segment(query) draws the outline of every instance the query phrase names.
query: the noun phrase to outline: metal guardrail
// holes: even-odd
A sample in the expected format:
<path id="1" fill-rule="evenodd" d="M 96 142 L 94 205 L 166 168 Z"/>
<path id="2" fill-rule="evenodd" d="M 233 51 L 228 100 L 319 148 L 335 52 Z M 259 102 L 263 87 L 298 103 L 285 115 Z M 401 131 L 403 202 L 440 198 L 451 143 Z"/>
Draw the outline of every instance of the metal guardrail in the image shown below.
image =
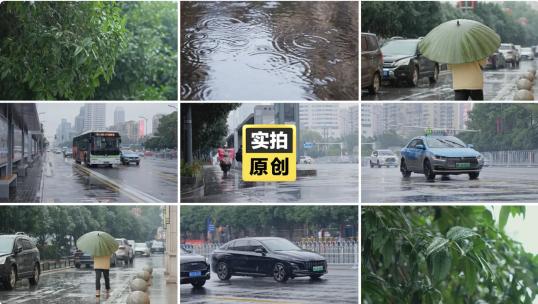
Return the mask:
<path id="1" fill-rule="evenodd" d="M 53 270 L 61 269 L 70 268 L 75 266 L 75 263 L 74 258 L 67 258 L 69 259 L 49 260 L 42 260 L 41 263 L 41 272 L 45 272 Z"/>
<path id="2" fill-rule="evenodd" d="M 482 154 L 485 158 L 488 164 L 494 166 L 506 166 L 533 167 L 538 166 L 538 150 L 521 150 L 519 151 L 504 151 L 482 152 Z"/>
<path id="3" fill-rule="evenodd" d="M 352 241 L 332 241 L 330 242 L 295 242 L 296 245 L 306 250 L 312 251 L 324 256 L 329 264 L 343 264 L 358 265 L 358 242 Z M 223 244 L 219 243 L 210 243 L 206 244 L 198 244 L 194 245 L 188 244 L 181 245 L 188 250 L 205 257 L 209 259 L 212 252 Z"/>

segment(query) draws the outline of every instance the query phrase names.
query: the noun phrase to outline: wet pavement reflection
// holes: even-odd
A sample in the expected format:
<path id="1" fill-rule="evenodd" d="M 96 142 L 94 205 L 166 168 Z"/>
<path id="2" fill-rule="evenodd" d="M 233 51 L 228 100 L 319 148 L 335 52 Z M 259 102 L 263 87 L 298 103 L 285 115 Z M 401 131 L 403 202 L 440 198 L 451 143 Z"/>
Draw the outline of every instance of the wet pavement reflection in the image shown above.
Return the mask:
<path id="1" fill-rule="evenodd" d="M 204 166 L 205 195 L 201 202 L 221 203 L 226 202 L 303 202 L 310 203 L 314 202 L 333 203 L 339 202 L 354 203 L 358 202 L 358 164 L 354 163 L 336 164 L 323 164 L 319 163 L 312 165 L 299 165 L 298 168 L 317 169 L 317 176 L 300 177 L 294 182 L 266 183 L 255 183 L 242 181 L 241 172 L 233 169 L 227 176 L 223 175 L 219 166 Z M 182 198 L 181 202 L 189 202 L 190 200 Z"/>
<path id="2" fill-rule="evenodd" d="M 160 201 L 172 203 L 177 201 L 177 160 L 169 160 L 146 157 L 142 158 L 139 166 L 133 165 L 121 165 L 115 168 L 101 167 L 90 168 L 77 164 L 70 158 L 65 158 L 60 154 L 47 153 L 46 163 L 44 169 L 42 192 L 42 201 L 58 203 L 75 202 L 93 203 L 98 202 L 104 203 L 111 202 L 156 202 Z"/>
<path id="3" fill-rule="evenodd" d="M 211 274 L 211 279 L 207 281 L 203 288 L 194 288 L 190 285 L 180 285 L 180 297 L 181 303 L 211 304 L 216 303 L 289 303 L 299 304 L 316 303 L 326 303 L 330 302 L 351 304 L 358 303 L 358 270 L 351 265 L 338 265 L 328 264 L 328 273 L 318 280 L 302 277 L 288 280 L 285 284 L 276 282 L 272 277 L 244 277 L 234 276 L 228 281 L 220 281 L 214 273 Z"/>
<path id="4" fill-rule="evenodd" d="M 422 174 L 412 174 L 410 178 L 402 178 L 398 168 L 375 168 L 363 167 L 361 177 L 361 198 L 364 203 L 380 203 L 384 202 L 393 203 L 416 202 L 535 202 L 538 198 L 538 183 L 537 168 L 519 167 L 487 167 L 482 170 L 478 180 L 469 180 L 468 175 L 452 175 L 445 180 L 439 175 L 434 182 L 428 182 Z"/>
<path id="5" fill-rule="evenodd" d="M 452 88 L 452 77 L 450 71 L 444 70 L 439 75 L 439 80 L 434 84 L 430 84 L 427 78 L 421 79 L 417 87 L 410 87 L 406 84 L 397 84 L 391 85 L 385 82 L 377 95 L 368 94 L 367 91 L 361 91 L 361 100 L 408 100 L 415 101 L 422 100 L 427 101 L 450 100 L 454 100 L 454 92 Z M 517 92 L 516 83 L 522 73 L 526 72 L 531 68 L 536 68 L 538 60 L 521 61 L 519 67 L 511 68 L 488 69 L 484 70 L 484 100 L 513 100 L 515 92 Z M 538 83 L 535 83 L 535 87 L 538 87 Z"/>
<path id="6" fill-rule="evenodd" d="M 279 99 L 292 100 L 358 100 L 358 2 L 260 2 L 181 2 L 181 99 L 186 100 L 275 100 Z"/>
<path id="7" fill-rule="evenodd" d="M 135 258 L 133 266 L 127 266 L 121 265 L 110 269 L 111 292 L 108 297 L 105 296 L 103 287 L 103 295 L 99 298 L 95 298 L 95 274 L 92 268 L 75 269 L 71 268 L 42 274 L 39 284 L 35 287 L 31 287 L 26 279 L 19 281 L 15 289 L 10 291 L 0 288 L 0 303 L 21 304 L 79 304 L 102 303 L 126 303 L 126 299 L 130 291 L 128 285 L 129 281 L 136 276 L 136 273 L 142 270 L 144 266 L 150 265 L 154 268 L 152 283 L 148 293 L 150 297 L 151 303 L 162 304 L 168 304 L 177 303 L 177 287 L 173 284 L 166 284 L 164 273 L 164 254 L 156 254 L 148 258 L 142 257 Z"/>

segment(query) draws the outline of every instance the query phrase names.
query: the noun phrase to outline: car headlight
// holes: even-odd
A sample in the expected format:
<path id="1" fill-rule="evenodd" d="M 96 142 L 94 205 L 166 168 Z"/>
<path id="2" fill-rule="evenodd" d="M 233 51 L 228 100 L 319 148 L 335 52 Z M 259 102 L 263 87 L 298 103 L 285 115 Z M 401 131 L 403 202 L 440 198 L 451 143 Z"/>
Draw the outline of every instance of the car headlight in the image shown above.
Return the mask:
<path id="1" fill-rule="evenodd" d="M 483 159 L 482 155 L 479 154 L 476 158 L 479 162 L 480 161 Z"/>
<path id="2" fill-rule="evenodd" d="M 408 65 L 410 62 L 411 58 L 407 58 L 405 59 L 404 59 L 394 62 L 394 66 L 398 67 L 401 66 Z"/>
<path id="3" fill-rule="evenodd" d="M 5 263 L 7 258 L 9 257 L 7 256 L 2 256 L 4 257 L 0 257 L 0 264 L 4 264 Z"/>
<path id="4" fill-rule="evenodd" d="M 447 159 L 446 157 L 435 155 L 433 155 L 433 159 L 437 161 L 446 161 Z"/>

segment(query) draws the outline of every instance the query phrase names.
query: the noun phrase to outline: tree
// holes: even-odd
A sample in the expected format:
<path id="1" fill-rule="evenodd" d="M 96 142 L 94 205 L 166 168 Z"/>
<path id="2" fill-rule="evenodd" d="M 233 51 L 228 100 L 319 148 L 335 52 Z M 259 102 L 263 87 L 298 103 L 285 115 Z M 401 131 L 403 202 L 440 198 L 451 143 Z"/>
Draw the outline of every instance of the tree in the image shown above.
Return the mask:
<path id="1" fill-rule="evenodd" d="M 424 206 L 368 206 L 362 208 L 361 252 L 362 256 L 361 275 L 363 303 L 517 303 L 532 303 L 538 291 L 538 287 L 534 284 L 538 271 L 538 259 L 533 255 L 525 252 L 520 244 L 512 240 L 504 233 L 503 228 L 509 215 L 525 214 L 525 207 L 517 206 L 502 206 L 498 225 L 493 218 L 492 211 L 482 206 Z"/>
<path id="2" fill-rule="evenodd" d="M 178 16 L 176 2 L 123 2 L 121 6 L 127 31 L 126 44 L 118 58 L 113 77 L 109 83 L 105 83 L 99 87 L 93 99 L 118 100 L 177 100 L 177 20 Z"/>
<path id="3" fill-rule="evenodd" d="M 173 113 L 163 116 L 159 121 L 159 126 L 155 135 L 151 138 L 147 140 L 144 144 L 145 148 L 154 150 L 161 149 L 177 149 L 177 116 L 178 112 L 174 111 Z"/>
<path id="4" fill-rule="evenodd" d="M 228 133 L 228 128 L 226 120 L 230 111 L 238 108 L 241 104 L 233 103 L 215 103 L 213 104 L 186 104 L 181 107 L 181 118 L 182 130 L 186 130 L 185 125 L 186 115 L 188 107 L 191 107 L 192 119 L 192 145 L 194 153 L 197 157 L 207 156 L 210 150 L 224 144 L 225 137 Z M 186 154 L 186 142 L 182 144 L 181 158 L 183 159 Z M 182 140 L 187 140 L 186 134 L 182 134 Z"/>
<path id="5" fill-rule="evenodd" d="M 102 81 L 110 81 L 118 58 L 125 45 L 125 27 L 120 8 L 115 2 L 2 2 L 0 6 L 0 99 L 11 99 L 15 100 L 28 99 L 86 99 L 92 96 Z"/>

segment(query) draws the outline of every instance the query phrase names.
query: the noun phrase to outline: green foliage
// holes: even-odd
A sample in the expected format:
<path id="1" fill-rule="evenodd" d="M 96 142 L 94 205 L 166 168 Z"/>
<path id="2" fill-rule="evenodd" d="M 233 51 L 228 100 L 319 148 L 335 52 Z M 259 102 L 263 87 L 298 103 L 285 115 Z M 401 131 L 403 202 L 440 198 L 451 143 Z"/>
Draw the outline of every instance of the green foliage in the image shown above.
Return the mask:
<path id="1" fill-rule="evenodd" d="M 114 76 L 110 83 L 100 86 L 93 99 L 118 100 L 177 100 L 177 23 L 178 19 L 177 6 L 176 2 L 123 2 L 121 6 L 126 22 L 127 35 L 126 42 L 127 46 L 123 49 L 118 59 Z"/>
<path id="2" fill-rule="evenodd" d="M 477 130 L 480 132 L 467 132 L 457 135 L 466 142 L 474 144 L 477 149 L 481 151 L 516 150 L 534 149 L 538 148 L 538 125 L 537 121 L 538 113 L 538 106 L 530 104 L 476 104 L 470 113 L 467 125 L 469 129 Z"/>
<path id="3" fill-rule="evenodd" d="M 60 1 L 40 2 L 10 2 L 0 3 L 0 99 L 27 100 L 55 99 L 60 100 L 85 100 L 89 99 L 110 100 L 177 100 L 177 4 L 173 2 L 102 2 L 98 1 L 80 2 Z"/>
<path id="4" fill-rule="evenodd" d="M 180 222 L 182 234 L 204 234 L 207 217 L 211 218 L 214 224 L 222 226 L 228 226 L 237 233 L 245 235 L 268 235 L 272 229 L 283 229 L 292 231 L 295 228 L 307 228 L 313 231 L 321 227 L 337 226 L 344 223 L 355 224 L 358 220 L 358 211 L 356 206 L 337 206 L 333 207 L 323 206 L 181 206 L 181 220 Z"/>
<path id="5" fill-rule="evenodd" d="M 239 107 L 241 104 L 233 103 L 219 103 L 217 104 L 184 104 L 181 108 L 181 119 L 182 129 L 185 130 L 185 118 L 189 107 L 191 108 L 192 122 L 192 145 L 194 154 L 199 158 L 206 157 L 212 149 L 224 144 L 226 135 L 228 134 L 227 117 L 229 112 Z M 184 159 L 186 152 L 186 143 L 182 144 L 181 158 Z M 186 141 L 186 134 L 182 134 L 182 139 Z"/>
<path id="6" fill-rule="evenodd" d="M 71 236 L 74 241 L 85 233 L 95 230 L 105 231 L 116 237 L 122 237 L 142 242 L 153 239 L 158 227 L 161 226 L 160 211 L 159 207 L 151 206 L 146 207 L 142 206 L 138 207 L 142 210 L 142 216 L 138 217 L 132 213 L 130 207 L 112 206 L 6 206 L 0 208 L 0 233 L 7 233 L 23 232 L 38 239 L 38 246 L 44 258 L 56 258 L 69 255 Z"/>
<path id="7" fill-rule="evenodd" d="M 154 137 L 147 140 L 144 144 L 145 148 L 150 150 L 169 149 L 177 149 L 177 133 L 178 123 L 177 118 L 178 113 L 179 112 L 175 111 L 170 114 L 164 116 L 160 119 L 160 123 L 156 133 Z"/>
<path id="8" fill-rule="evenodd" d="M 180 164 L 181 172 L 181 176 L 184 177 L 194 177 L 199 176 L 202 174 L 203 168 L 203 163 L 199 161 L 195 161 L 191 164 L 187 164 L 185 161 L 181 160 L 181 166 Z"/>
<path id="9" fill-rule="evenodd" d="M 412 38 L 424 36 L 436 26 L 446 21 L 461 18 L 475 20 L 481 22 L 495 30 L 500 36 L 503 42 L 525 45 L 536 45 L 538 41 L 538 34 L 535 30 L 538 25 L 538 12 L 530 7 L 529 3 L 512 1 L 506 1 L 502 3 L 484 2 L 478 2 L 475 10 L 465 11 L 456 8 L 452 3 L 431 1 L 367 1 L 361 4 L 362 31 L 375 33 L 382 37 L 401 36 Z M 529 22 L 527 26 L 522 25 L 518 20 L 523 17 Z"/>
<path id="10" fill-rule="evenodd" d="M 532 303 L 538 291 L 535 281 L 538 271 L 537 257 L 525 252 L 520 244 L 509 238 L 502 230 L 497 227 L 490 211 L 484 207 L 472 206 L 459 207 L 439 206 L 431 207 L 405 206 L 362 207 L 361 239 L 362 257 L 361 274 L 363 303 L 491 303 Z M 524 207 L 503 206 L 502 213 L 511 214 L 523 214 Z"/>
<path id="11" fill-rule="evenodd" d="M 119 6 L 113 2 L 5 2 L 0 5 L 0 99 L 85 99 L 91 96 L 102 80 L 110 81 L 113 75 L 116 61 L 125 44 L 125 25 Z"/>

